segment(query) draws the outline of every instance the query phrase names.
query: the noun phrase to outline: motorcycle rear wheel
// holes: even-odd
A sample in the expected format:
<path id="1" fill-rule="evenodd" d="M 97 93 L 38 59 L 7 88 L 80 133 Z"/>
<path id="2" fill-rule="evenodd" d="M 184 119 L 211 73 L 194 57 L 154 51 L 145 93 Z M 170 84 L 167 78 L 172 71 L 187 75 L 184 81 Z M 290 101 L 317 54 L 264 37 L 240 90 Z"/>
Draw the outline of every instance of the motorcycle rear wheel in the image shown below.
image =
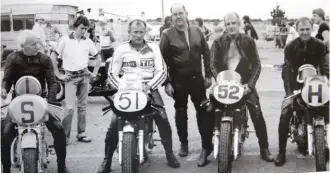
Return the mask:
<path id="1" fill-rule="evenodd" d="M 22 149 L 22 154 L 23 162 L 22 160 L 24 167 L 24 173 L 38 173 L 37 150 L 38 149 L 32 148 Z"/>
<path id="2" fill-rule="evenodd" d="M 232 136 L 231 138 L 232 134 L 231 122 L 222 122 L 220 126 L 220 137 L 218 159 L 218 173 L 231 173 L 232 163 L 232 142 L 231 144 Z"/>
<path id="3" fill-rule="evenodd" d="M 137 156 L 137 147 L 136 138 L 134 133 L 124 133 L 123 138 L 123 140 L 122 145 L 123 143 L 122 150 L 122 173 L 138 173 L 139 168 L 139 164 Z"/>

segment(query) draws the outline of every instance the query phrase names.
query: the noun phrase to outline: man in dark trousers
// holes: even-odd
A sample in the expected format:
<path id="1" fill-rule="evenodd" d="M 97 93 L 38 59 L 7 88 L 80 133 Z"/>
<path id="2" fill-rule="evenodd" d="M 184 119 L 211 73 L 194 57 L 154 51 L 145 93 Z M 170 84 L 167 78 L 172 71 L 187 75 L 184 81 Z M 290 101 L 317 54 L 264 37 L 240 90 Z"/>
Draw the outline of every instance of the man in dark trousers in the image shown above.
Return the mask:
<path id="1" fill-rule="evenodd" d="M 261 65 L 255 42 L 252 38 L 245 34 L 239 33 L 241 22 L 239 17 L 237 13 L 230 13 L 225 16 L 224 21 L 227 33 L 223 35 L 219 38 L 214 41 L 212 45 L 211 51 L 211 55 L 210 66 L 215 79 L 219 72 L 226 70 L 234 70 L 241 75 L 244 89 L 245 89 L 244 94 L 247 95 L 247 105 L 253 124 L 255 128 L 257 137 L 259 141 L 260 153 L 262 159 L 268 162 L 272 162 L 273 158 L 268 148 L 268 141 L 266 125 L 264 120 L 259 101 L 259 97 L 255 86 L 260 74 L 261 69 Z"/>
<path id="2" fill-rule="evenodd" d="M 210 87 L 212 83 L 212 75 L 209 66 L 210 53 L 208 45 L 201 30 L 196 26 L 188 24 L 187 16 L 187 12 L 185 8 L 182 4 L 174 4 L 171 8 L 171 12 L 173 23 L 174 25 L 164 31 L 161 38 L 160 45 L 161 52 L 168 67 L 169 77 L 165 85 L 165 92 L 175 100 L 174 106 L 176 111 L 175 115 L 175 119 L 177 130 L 181 144 L 179 156 L 184 157 L 188 155 L 188 138 L 187 111 L 188 95 L 190 95 L 196 109 L 197 121 L 200 134 L 202 138 L 202 150 L 200 158 L 198 162 L 198 166 L 205 166 L 207 163 L 207 157 L 212 151 L 212 134 L 205 134 L 205 128 L 203 121 L 206 117 L 206 113 L 200 105 L 206 98 L 206 88 Z M 202 68 L 201 59 L 204 58 L 205 80 L 202 74 Z"/>

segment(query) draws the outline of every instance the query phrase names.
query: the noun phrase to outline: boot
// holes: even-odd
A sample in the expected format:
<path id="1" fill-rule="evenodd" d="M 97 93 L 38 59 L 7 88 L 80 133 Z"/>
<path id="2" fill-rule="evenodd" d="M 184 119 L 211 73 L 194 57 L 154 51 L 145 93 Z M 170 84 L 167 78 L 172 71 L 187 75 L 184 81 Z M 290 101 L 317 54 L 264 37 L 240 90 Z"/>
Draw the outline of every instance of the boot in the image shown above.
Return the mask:
<path id="1" fill-rule="evenodd" d="M 61 162 L 63 161 L 59 162 L 58 163 L 58 173 L 70 173 L 68 169 L 66 167 L 65 162 Z"/>
<path id="2" fill-rule="evenodd" d="M 286 162 L 286 158 L 285 153 L 279 153 L 276 159 L 275 160 L 275 165 L 277 166 L 281 166 L 285 164 Z"/>
<path id="3" fill-rule="evenodd" d="M 166 153 L 166 157 L 168 162 L 168 166 L 172 167 L 173 168 L 179 168 L 180 166 L 180 164 L 177 159 L 173 153 Z"/>
<path id="4" fill-rule="evenodd" d="M 200 156 L 198 160 L 198 167 L 202 167 L 207 165 L 208 163 L 207 157 L 211 154 L 212 151 L 210 150 L 202 149 Z"/>
<path id="5" fill-rule="evenodd" d="M 188 145 L 181 144 L 181 149 L 180 147 L 179 155 L 180 157 L 184 157 L 188 156 L 189 150 L 188 149 Z"/>
<path id="6" fill-rule="evenodd" d="M 111 150 L 110 146 L 106 144 L 105 147 L 105 156 L 103 161 L 97 172 L 98 173 L 110 173 L 111 170 L 112 158 L 114 151 L 111 151 Z"/>
<path id="7" fill-rule="evenodd" d="M 268 148 L 264 148 L 266 149 L 261 149 L 260 152 L 261 158 L 265 161 L 270 162 L 274 161 L 274 160 Z"/>

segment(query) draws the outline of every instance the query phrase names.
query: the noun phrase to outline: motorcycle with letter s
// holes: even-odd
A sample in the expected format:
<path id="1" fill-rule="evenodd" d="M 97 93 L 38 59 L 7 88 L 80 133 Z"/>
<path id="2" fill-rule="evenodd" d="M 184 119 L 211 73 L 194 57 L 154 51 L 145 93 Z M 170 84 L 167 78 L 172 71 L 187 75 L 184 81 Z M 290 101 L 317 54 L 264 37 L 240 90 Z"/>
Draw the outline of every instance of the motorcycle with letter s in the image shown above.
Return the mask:
<path id="1" fill-rule="evenodd" d="M 152 101 L 152 96 L 145 91 L 144 88 L 145 83 L 142 77 L 136 73 L 126 74 L 121 77 L 118 90 L 111 98 L 110 105 L 104 108 L 103 107 L 104 115 L 110 114 L 111 109 L 117 118 L 119 140 L 118 147 L 118 158 L 122 173 L 134 173 L 138 172 L 141 165 L 148 159 L 147 152 L 147 148 L 151 150 L 155 146 L 153 136 L 155 132 L 155 124 L 152 116 L 162 111 L 158 110 L 163 106 L 156 106 Z"/>
<path id="2" fill-rule="evenodd" d="M 4 117 L 9 116 L 12 122 L 16 124 L 15 128 L 17 131 L 17 135 L 11 144 L 10 157 L 11 155 L 11 163 L 14 168 L 18 168 L 20 172 L 29 173 L 41 173 L 46 168 L 49 162 L 48 158 L 48 154 L 53 154 L 45 139 L 45 123 L 49 117 L 49 113 L 52 112 L 49 107 L 57 108 L 59 112 L 61 109 L 60 104 L 47 102 L 46 100 L 40 96 L 42 92 L 40 83 L 34 76 L 22 76 L 16 83 L 14 90 L 16 97 L 7 105 L 1 106 L 1 116 Z"/>
<path id="3" fill-rule="evenodd" d="M 286 107 L 292 107 L 293 115 L 289 122 L 289 136 L 292 140 L 292 143 L 296 143 L 300 153 L 304 155 L 315 156 L 316 171 L 326 171 L 326 167 L 329 145 L 329 82 L 327 77 L 318 74 L 314 66 L 309 64 L 304 64 L 298 69 L 298 73 L 296 81 L 299 85 L 300 89 L 293 92 L 293 94 L 285 98 L 282 104 L 282 110 Z"/>
<path id="4" fill-rule="evenodd" d="M 243 86 L 241 82 L 241 76 L 237 72 L 230 70 L 226 70 L 221 72 L 217 75 L 216 82 L 216 86 L 213 87 L 210 93 L 210 99 L 202 103 L 202 107 L 206 107 L 211 110 L 214 116 L 214 151 L 213 149 L 214 156 L 218 161 L 218 173 L 231 173 L 232 164 L 233 160 L 237 160 L 238 156 L 242 154 L 243 146 L 245 140 L 249 135 L 247 130 L 248 126 L 248 111 L 246 105 L 246 98 L 244 95 L 244 90 Z"/>

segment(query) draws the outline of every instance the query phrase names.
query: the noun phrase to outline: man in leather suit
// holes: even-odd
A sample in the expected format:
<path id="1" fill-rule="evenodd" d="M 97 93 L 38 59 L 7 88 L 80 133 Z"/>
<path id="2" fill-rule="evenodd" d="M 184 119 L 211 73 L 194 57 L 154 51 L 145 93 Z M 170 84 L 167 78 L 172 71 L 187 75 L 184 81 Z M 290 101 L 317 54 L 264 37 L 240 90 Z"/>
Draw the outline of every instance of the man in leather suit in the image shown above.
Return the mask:
<path id="1" fill-rule="evenodd" d="M 144 80 L 148 81 L 145 85 L 145 90 L 146 92 L 150 90 L 154 103 L 163 107 L 159 109 L 162 111 L 153 117 L 159 129 L 159 133 L 162 140 L 161 141 L 164 147 L 169 166 L 173 168 L 179 168 L 180 164 L 173 153 L 172 142 L 172 133 L 162 98 L 157 88 L 166 80 L 167 74 L 166 64 L 162 58 L 159 48 L 156 44 L 146 42 L 144 39 L 147 25 L 144 21 L 137 19 L 129 22 L 129 27 L 130 41 L 118 46 L 114 52 L 113 61 L 108 72 L 109 81 L 114 87 L 118 88 L 120 76 L 127 73 L 133 73 L 140 70 Z M 110 172 L 113 153 L 117 147 L 118 141 L 117 116 L 112 114 L 111 122 L 106 135 L 105 142 L 105 157 L 103 162 L 99 168 L 97 173 L 106 173 Z"/>
<path id="2" fill-rule="evenodd" d="M 245 89 L 244 94 L 247 95 L 247 106 L 251 116 L 251 119 L 254 125 L 259 142 L 261 158 L 268 162 L 272 162 L 273 158 L 268 148 L 268 141 L 266 125 L 264 120 L 259 101 L 259 97 L 255 86 L 260 74 L 261 69 L 261 65 L 255 42 L 251 37 L 245 34 L 239 33 L 239 30 L 241 23 L 240 19 L 237 13 L 228 13 L 224 18 L 224 22 L 227 32 L 213 42 L 211 50 L 211 58 L 210 65 L 212 73 L 215 79 L 219 72 L 226 70 L 234 70 L 241 75 L 244 89 Z"/>
<path id="3" fill-rule="evenodd" d="M 305 17 L 298 19 L 297 24 L 297 31 L 300 36 L 288 44 L 285 49 L 284 54 L 284 63 L 282 73 L 282 78 L 284 82 L 286 97 L 292 95 L 293 91 L 299 89 L 298 82 L 297 84 L 296 79 L 299 67 L 304 64 L 312 64 L 315 68 L 319 67 L 321 74 L 329 78 L 329 57 L 327 49 L 325 45 L 319 40 L 315 38 L 311 37 L 311 33 L 313 24 L 311 20 Z M 282 166 L 286 161 L 286 156 L 285 158 L 287 140 L 289 129 L 289 121 L 293 114 L 292 107 L 291 109 L 290 104 L 282 104 L 282 108 L 278 131 L 279 135 L 279 153 L 275 161 L 275 166 Z M 329 110 L 321 110 L 322 114 L 326 115 L 326 119 L 329 114 Z M 325 121 L 327 122 L 327 118 Z"/>
<path id="4" fill-rule="evenodd" d="M 2 84 L 1 95 L 2 99 L 6 99 L 11 87 L 16 84 L 17 80 L 23 76 L 29 75 L 37 78 L 41 85 L 42 89 L 45 89 L 45 81 L 47 81 L 48 93 L 48 102 L 54 102 L 56 97 L 56 83 L 54 71 L 51 60 L 48 56 L 42 53 L 38 52 L 38 40 L 37 35 L 30 30 L 23 30 L 20 34 L 18 41 L 22 48 L 22 50 L 10 54 L 6 60 L 4 71 L 4 76 Z M 59 119 L 52 115 L 50 115 L 49 120 L 45 123 L 47 127 L 52 134 L 54 139 L 54 145 L 57 157 L 58 173 L 64 173 L 68 171 L 65 166 L 66 152 L 66 138 L 64 129 Z M 3 134 L 1 138 L 1 158 L 3 166 L 3 173 L 10 173 L 11 162 L 10 161 L 10 150 L 12 142 L 16 136 L 15 124 L 11 121 L 11 117 L 7 116 L 3 122 L 2 132 Z M 15 93 L 13 93 L 12 100 L 15 96 Z"/>

